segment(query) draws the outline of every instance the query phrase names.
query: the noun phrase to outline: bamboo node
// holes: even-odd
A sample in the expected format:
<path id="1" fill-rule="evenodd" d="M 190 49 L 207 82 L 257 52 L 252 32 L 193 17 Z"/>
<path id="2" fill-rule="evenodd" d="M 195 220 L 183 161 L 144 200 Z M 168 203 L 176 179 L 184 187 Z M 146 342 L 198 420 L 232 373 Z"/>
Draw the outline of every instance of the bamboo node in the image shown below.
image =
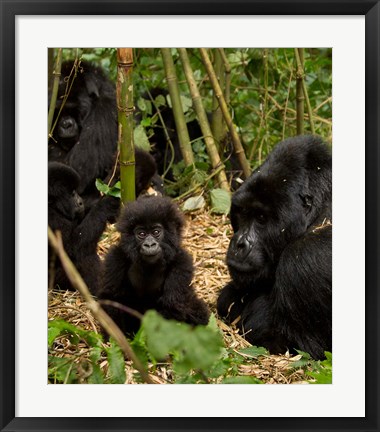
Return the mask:
<path id="1" fill-rule="evenodd" d="M 125 107 L 125 108 L 118 105 L 118 107 L 117 105 L 118 111 L 124 112 L 127 116 L 132 115 L 135 110 L 135 106 L 131 107 Z"/>
<path id="2" fill-rule="evenodd" d="M 126 161 L 128 162 L 119 161 L 119 165 L 122 166 L 132 166 L 136 165 L 136 162 L 134 161 Z"/>
<path id="3" fill-rule="evenodd" d="M 118 67 L 120 67 L 126 69 L 131 68 L 129 67 L 133 66 L 133 61 L 122 62 L 118 61 Z"/>

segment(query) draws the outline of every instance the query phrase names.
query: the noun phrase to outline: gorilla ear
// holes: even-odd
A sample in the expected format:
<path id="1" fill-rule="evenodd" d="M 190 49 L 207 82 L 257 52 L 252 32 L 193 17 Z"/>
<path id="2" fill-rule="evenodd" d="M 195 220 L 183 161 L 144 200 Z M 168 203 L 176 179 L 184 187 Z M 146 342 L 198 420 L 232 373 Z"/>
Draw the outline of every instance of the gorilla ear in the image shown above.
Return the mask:
<path id="1" fill-rule="evenodd" d="M 90 76 L 85 77 L 85 83 L 86 89 L 90 97 L 100 98 L 99 97 L 99 89 L 96 80 L 94 76 L 90 75 Z"/>

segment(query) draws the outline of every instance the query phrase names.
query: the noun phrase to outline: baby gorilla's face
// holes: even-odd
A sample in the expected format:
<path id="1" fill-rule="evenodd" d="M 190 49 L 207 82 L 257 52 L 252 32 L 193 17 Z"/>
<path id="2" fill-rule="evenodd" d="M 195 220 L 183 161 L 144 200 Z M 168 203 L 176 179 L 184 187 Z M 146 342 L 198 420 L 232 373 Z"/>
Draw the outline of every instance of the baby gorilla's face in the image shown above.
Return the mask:
<path id="1" fill-rule="evenodd" d="M 138 247 L 139 254 L 143 261 L 148 263 L 153 264 L 160 260 L 163 254 L 161 243 L 164 236 L 164 229 L 162 225 L 158 224 L 155 224 L 151 226 L 137 226 L 134 230 L 135 240 Z"/>

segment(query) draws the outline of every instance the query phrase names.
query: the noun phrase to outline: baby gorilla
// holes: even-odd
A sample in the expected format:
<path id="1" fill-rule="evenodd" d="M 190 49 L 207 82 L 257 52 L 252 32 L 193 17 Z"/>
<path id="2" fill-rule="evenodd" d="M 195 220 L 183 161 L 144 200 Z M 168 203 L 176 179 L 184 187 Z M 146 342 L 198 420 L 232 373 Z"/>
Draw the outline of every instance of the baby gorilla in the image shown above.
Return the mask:
<path id="1" fill-rule="evenodd" d="M 193 265 L 191 256 L 181 247 L 181 233 L 184 223 L 182 215 L 169 198 L 159 197 L 140 197 L 137 201 L 127 204 L 120 216 L 116 227 L 121 233 L 120 243 L 112 248 L 106 258 L 103 285 L 98 294 L 98 299 L 114 301 L 133 309 L 143 314 L 149 309 L 156 309 L 164 318 L 173 319 L 195 325 L 208 323 L 209 312 L 205 303 L 197 297 L 191 285 L 193 273 Z M 106 311 L 118 325 L 124 333 L 131 334 L 137 331 L 140 324 L 138 319 L 115 307 L 105 306 Z"/>
<path id="2" fill-rule="evenodd" d="M 100 260 L 97 254 L 97 244 L 105 228 L 107 220 L 116 217 L 119 206 L 119 200 L 112 197 L 101 198 L 89 211 L 85 213 L 85 206 L 81 197 L 77 192 L 80 178 L 77 172 L 68 166 L 57 162 L 50 162 L 48 168 L 48 223 L 52 230 L 61 232 L 64 248 L 82 276 L 89 288 L 94 294 L 98 289 Z M 54 273 L 54 285 L 63 290 L 68 289 L 73 289 L 61 265 L 57 263 Z M 53 252 L 49 247 L 49 263 L 51 262 Z"/>

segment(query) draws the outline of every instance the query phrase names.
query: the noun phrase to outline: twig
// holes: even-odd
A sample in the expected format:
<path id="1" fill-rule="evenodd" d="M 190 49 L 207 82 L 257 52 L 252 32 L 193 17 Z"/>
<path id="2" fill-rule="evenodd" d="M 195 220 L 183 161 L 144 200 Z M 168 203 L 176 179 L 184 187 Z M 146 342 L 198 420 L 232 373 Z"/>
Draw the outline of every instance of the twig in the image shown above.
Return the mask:
<path id="1" fill-rule="evenodd" d="M 131 360 L 145 382 L 152 384 L 153 382 L 137 357 L 133 351 L 124 335 L 120 329 L 99 304 L 92 296 L 81 276 L 64 249 L 60 233 L 54 234 L 50 227 L 48 227 L 48 236 L 51 247 L 55 250 L 61 261 L 63 269 L 64 269 L 71 284 L 80 292 L 87 304 L 88 309 L 89 309 L 105 330 L 117 343 L 123 351 L 126 357 Z"/>

